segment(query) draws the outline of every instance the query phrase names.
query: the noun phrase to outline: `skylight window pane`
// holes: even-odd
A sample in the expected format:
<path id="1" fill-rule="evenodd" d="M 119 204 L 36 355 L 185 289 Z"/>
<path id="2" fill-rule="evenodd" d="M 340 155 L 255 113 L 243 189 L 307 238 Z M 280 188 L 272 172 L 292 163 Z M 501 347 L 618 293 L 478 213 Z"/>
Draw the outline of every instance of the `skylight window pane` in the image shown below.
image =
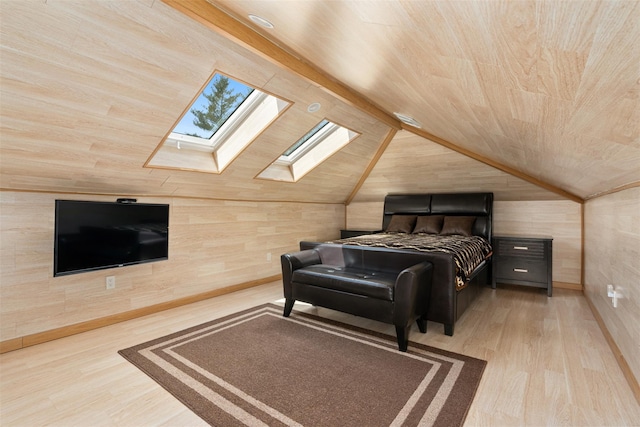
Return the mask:
<path id="1" fill-rule="evenodd" d="M 287 150 L 283 153 L 282 157 L 287 157 L 291 156 L 294 152 L 308 141 L 308 140 L 329 123 L 327 119 L 323 120 L 301 138 Z"/>
<path id="2" fill-rule="evenodd" d="M 252 93 L 254 89 L 225 76 L 216 73 L 190 108 L 171 132 L 206 139 L 210 139 L 220 128 L 231 115 L 236 112 L 245 99 Z"/>
<path id="3" fill-rule="evenodd" d="M 292 104 L 292 103 L 238 82 L 221 74 L 215 73 L 203 90 L 177 124 L 149 158 L 144 166 L 216 173 L 221 173 L 250 144 Z"/>
<path id="4" fill-rule="evenodd" d="M 355 139 L 360 134 L 327 120 L 323 120 L 315 126 L 287 150 L 269 166 L 262 171 L 257 177 L 258 178 L 280 181 L 295 182 L 299 180 L 317 166 Z"/>

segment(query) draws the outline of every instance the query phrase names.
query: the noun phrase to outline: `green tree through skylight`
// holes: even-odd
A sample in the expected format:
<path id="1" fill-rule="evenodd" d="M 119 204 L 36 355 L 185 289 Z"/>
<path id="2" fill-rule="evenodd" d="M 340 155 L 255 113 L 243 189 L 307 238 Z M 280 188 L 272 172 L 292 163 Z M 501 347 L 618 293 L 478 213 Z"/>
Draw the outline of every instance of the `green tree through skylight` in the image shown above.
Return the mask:
<path id="1" fill-rule="evenodd" d="M 177 133 L 209 139 L 237 109 L 254 89 L 237 82 L 223 75 L 215 74 L 209 83 L 195 102 L 190 110 L 181 120 L 174 130 Z"/>

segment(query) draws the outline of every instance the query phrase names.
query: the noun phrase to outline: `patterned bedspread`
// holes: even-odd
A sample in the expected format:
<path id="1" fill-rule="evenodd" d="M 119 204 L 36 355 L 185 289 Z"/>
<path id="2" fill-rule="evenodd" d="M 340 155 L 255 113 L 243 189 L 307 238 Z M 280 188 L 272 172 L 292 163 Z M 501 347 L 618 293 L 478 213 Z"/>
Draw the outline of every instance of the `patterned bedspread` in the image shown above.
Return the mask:
<path id="1" fill-rule="evenodd" d="M 452 254 L 457 268 L 456 281 L 457 290 L 466 286 L 467 277 L 485 260 L 491 255 L 492 249 L 488 241 L 482 237 L 476 236 L 467 237 L 458 235 L 445 236 L 420 233 L 416 234 L 398 233 L 380 233 L 353 237 L 333 241 L 329 243 L 336 243 L 363 246 L 382 247 L 396 249 L 406 249 L 427 252 L 442 252 Z"/>

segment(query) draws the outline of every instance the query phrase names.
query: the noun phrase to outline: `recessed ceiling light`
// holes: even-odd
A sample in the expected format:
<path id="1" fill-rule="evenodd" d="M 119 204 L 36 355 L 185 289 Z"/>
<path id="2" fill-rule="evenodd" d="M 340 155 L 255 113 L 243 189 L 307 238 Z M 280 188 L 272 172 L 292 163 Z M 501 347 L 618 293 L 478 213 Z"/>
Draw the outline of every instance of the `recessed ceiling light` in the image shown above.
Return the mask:
<path id="1" fill-rule="evenodd" d="M 421 126 L 419 122 L 413 118 L 404 114 L 400 113 L 394 112 L 394 115 L 401 121 L 406 124 L 414 127 L 421 128 Z"/>
<path id="2" fill-rule="evenodd" d="M 313 113 L 319 111 L 321 107 L 321 104 L 317 102 L 314 102 L 308 106 L 307 110 L 309 113 Z"/>
<path id="3" fill-rule="evenodd" d="M 267 20 L 259 16 L 251 14 L 247 16 L 255 23 L 265 28 L 271 29 L 275 28 L 273 24 Z"/>

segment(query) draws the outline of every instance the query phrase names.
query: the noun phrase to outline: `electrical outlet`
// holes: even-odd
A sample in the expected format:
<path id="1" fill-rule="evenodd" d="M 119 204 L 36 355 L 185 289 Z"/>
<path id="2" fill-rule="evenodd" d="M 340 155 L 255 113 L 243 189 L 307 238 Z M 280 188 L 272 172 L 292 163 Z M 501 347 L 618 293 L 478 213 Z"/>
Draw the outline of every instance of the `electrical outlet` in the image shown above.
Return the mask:
<path id="1" fill-rule="evenodd" d="M 115 289 L 116 285 L 116 283 L 115 276 L 107 276 L 106 279 L 106 289 Z"/>
<path id="2" fill-rule="evenodd" d="M 618 308 L 618 300 L 624 298 L 623 289 L 619 287 L 615 287 L 614 285 L 608 285 L 607 288 L 607 296 L 612 299 L 612 304 L 614 308 Z"/>
<path id="3" fill-rule="evenodd" d="M 271 262 L 272 258 L 272 256 L 270 252 L 268 254 L 267 252 L 266 258 L 267 262 Z"/>

